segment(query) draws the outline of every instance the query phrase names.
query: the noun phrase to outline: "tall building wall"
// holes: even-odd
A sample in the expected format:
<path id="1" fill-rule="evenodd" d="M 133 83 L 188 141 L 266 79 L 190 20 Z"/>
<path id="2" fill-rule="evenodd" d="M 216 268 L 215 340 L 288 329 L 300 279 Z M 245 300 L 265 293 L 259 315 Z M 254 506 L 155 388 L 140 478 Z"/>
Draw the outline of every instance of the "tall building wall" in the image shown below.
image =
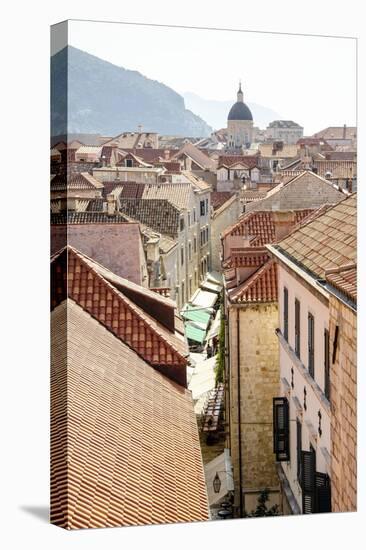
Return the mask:
<path id="1" fill-rule="evenodd" d="M 356 389 L 357 369 L 357 314 L 332 295 L 330 301 L 330 323 L 331 353 L 332 353 L 336 327 L 338 325 L 338 344 L 334 363 L 331 362 L 330 375 L 331 392 L 330 396 L 332 412 L 331 419 L 332 508 L 332 512 L 355 511 L 357 503 L 357 472 L 356 468 L 357 450 L 357 393 Z"/>
<path id="2" fill-rule="evenodd" d="M 279 392 L 279 370 L 278 341 L 275 335 L 275 329 L 278 323 L 278 307 L 276 303 L 247 305 L 240 308 L 229 308 L 230 370 L 230 437 L 235 489 L 235 505 L 239 506 L 240 498 L 239 437 L 238 390 L 238 363 L 237 312 L 239 312 L 240 396 L 241 449 L 243 502 L 247 512 L 255 509 L 260 491 L 267 487 L 271 489 L 271 503 L 277 502 L 278 498 L 279 482 L 275 465 L 275 456 L 273 452 L 272 399 Z"/>

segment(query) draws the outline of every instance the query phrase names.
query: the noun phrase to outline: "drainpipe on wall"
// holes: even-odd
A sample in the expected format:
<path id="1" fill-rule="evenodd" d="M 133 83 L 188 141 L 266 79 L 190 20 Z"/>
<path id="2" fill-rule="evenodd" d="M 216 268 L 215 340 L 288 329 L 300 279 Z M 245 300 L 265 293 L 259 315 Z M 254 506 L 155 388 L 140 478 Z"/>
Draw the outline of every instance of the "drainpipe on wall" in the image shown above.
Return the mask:
<path id="1" fill-rule="evenodd" d="M 241 434 L 241 403 L 240 380 L 240 316 L 239 318 L 240 312 L 239 307 L 237 310 L 237 375 L 238 379 L 237 383 L 238 391 L 238 432 L 239 470 L 239 492 L 240 490 L 239 499 L 239 517 L 242 518 L 243 516 L 243 504 L 242 477 L 242 457 Z"/>

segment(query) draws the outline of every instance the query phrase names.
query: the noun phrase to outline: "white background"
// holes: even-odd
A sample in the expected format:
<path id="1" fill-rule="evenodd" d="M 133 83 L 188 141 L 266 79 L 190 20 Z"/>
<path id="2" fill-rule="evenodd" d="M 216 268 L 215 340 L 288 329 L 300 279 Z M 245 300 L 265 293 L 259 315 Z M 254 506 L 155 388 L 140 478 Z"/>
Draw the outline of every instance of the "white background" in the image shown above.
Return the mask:
<path id="1" fill-rule="evenodd" d="M 362 2 L 308 1 L 269 1 L 251 2 L 223 0 L 172 2 L 155 0 L 134 2 L 93 0 L 74 2 L 64 0 L 60 2 L 6 2 L 2 8 L 1 29 L 2 76 L 1 83 L 1 216 L 2 224 L 0 318 L 2 322 L 0 381 L 0 458 L 1 462 L 0 493 L 1 518 L 0 541 L 3 548 L 49 549 L 70 548 L 104 549 L 148 546 L 154 548 L 224 548 L 229 546 L 248 549 L 277 548 L 361 548 L 365 518 L 365 399 L 359 399 L 359 474 L 359 513 L 233 521 L 173 526 L 110 529 L 68 532 L 48 524 L 45 515 L 49 497 L 49 296 L 48 292 L 49 248 L 49 25 L 68 18 L 116 20 L 259 30 L 353 36 L 361 37 L 359 44 L 359 230 L 361 244 L 359 258 L 359 280 L 365 281 L 364 238 L 365 233 L 364 150 L 365 51 L 361 10 Z M 361 290 L 359 300 L 359 396 L 365 396 L 365 335 L 365 293 Z M 319 86 L 328 86 L 329 95 L 342 77 L 339 73 L 326 82 L 314 83 Z M 289 86 L 300 78 L 297 70 L 292 78 L 290 67 L 284 85 Z M 205 55 L 205 44 L 197 55 Z"/>

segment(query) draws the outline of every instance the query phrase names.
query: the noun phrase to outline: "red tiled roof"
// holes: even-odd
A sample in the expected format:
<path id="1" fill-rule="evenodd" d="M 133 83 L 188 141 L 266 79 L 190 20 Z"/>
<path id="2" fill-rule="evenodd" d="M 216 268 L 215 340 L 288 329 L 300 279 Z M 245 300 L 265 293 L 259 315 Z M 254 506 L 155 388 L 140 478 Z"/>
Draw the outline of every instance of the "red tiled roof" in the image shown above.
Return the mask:
<path id="1" fill-rule="evenodd" d="M 152 368 L 130 348 L 74 301 L 67 299 L 52 312 L 51 417 L 51 522 L 67 529 L 90 528 L 201 521 L 209 519 L 206 487 L 197 427 L 191 393 Z"/>
<path id="2" fill-rule="evenodd" d="M 112 151 L 113 151 L 113 147 L 109 146 L 103 146 L 101 152 L 100 156 L 101 158 L 105 157 L 104 158 L 103 160 L 108 163 L 111 159 Z"/>
<path id="3" fill-rule="evenodd" d="M 272 260 L 267 262 L 250 277 L 240 285 L 228 291 L 229 300 L 234 303 L 269 302 L 276 302 L 278 297 L 277 290 L 277 268 L 276 263 Z"/>
<path id="4" fill-rule="evenodd" d="M 326 280 L 330 285 L 334 287 L 344 294 L 353 301 L 357 303 L 357 268 L 356 264 L 348 264 L 350 265 L 345 265 L 338 269 L 332 270 L 325 273 Z"/>
<path id="5" fill-rule="evenodd" d="M 64 174 L 58 174 L 54 176 L 51 180 L 51 191 L 63 191 L 69 189 L 89 189 L 93 190 L 98 189 L 103 189 L 103 184 L 94 178 L 91 174 L 84 172 L 80 173 L 72 173 L 68 175 Z"/>
<path id="6" fill-rule="evenodd" d="M 186 386 L 186 344 L 145 312 L 99 273 L 82 254 L 68 245 L 62 253 L 55 256 L 51 265 L 51 304 L 53 309 L 68 297 L 72 299 L 130 347 L 147 362 L 180 384 Z"/>
<path id="7" fill-rule="evenodd" d="M 168 160 L 164 157 L 168 156 L 169 160 L 177 152 L 176 150 L 160 148 L 156 149 L 152 148 L 123 148 L 123 151 L 127 153 L 129 152 L 140 157 L 144 161 L 148 163 L 155 163 L 161 160 Z"/>
<path id="8" fill-rule="evenodd" d="M 179 162 L 167 161 L 162 161 L 158 164 L 161 164 L 168 172 L 169 173 L 180 173 L 181 171 L 181 165 Z"/>
<path id="9" fill-rule="evenodd" d="M 128 182 L 124 182 L 123 185 L 122 191 L 120 195 L 120 199 L 125 198 L 141 198 L 143 194 L 145 186 L 146 185 L 142 183 Z"/>
<path id="10" fill-rule="evenodd" d="M 262 253 L 257 253 L 261 249 L 256 249 L 256 253 L 253 255 L 253 248 L 232 248 L 230 257 L 225 261 L 223 263 L 223 267 L 224 269 L 244 267 L 262 266 L 269 258 L 269 255 L 265 248 L 262 249 Z"/>
<path id="11" fill-rule="evenodd" d="M 357 252 L 357 195 L 353 194 L 330 208 L 316 218 L 300 227 L 278 243 L 276 247 L 314 276 L 323 279 L 326 270 L 338 268 L 355 261 Z"/>
<path id="12" fill-rule="evenodd" d="M 258 162 L 258 156 L 248 155 L 221 155 L 218 160 L 218 169 L 222 166 L 230 167 L 238 163 L 243 163 L 250 169 L 256 167 Z"/>
<path id="13" fill-rule="evenodd" d="M 219 209 L 222 205 L 230 199 L 235 193 L 227 191 L 220 192 L 214 191 L 211 194 L 211 205 L 215 211 L 216 210 Z"/>
<path id="14" fill-rule="evenodd" d="M 224 231 L 222 236 L 231 235 L 255 237 L 249 246 L 263 246 L 275 242 L 275 228 L 274 215 L 273 211 L 254 211 L 246 214 L 234 225 Z M 310 214 L 313 210 L 308 209 L 304 210 L 295 210 L 295 223 L 299 223 L 304 218 Z"/>

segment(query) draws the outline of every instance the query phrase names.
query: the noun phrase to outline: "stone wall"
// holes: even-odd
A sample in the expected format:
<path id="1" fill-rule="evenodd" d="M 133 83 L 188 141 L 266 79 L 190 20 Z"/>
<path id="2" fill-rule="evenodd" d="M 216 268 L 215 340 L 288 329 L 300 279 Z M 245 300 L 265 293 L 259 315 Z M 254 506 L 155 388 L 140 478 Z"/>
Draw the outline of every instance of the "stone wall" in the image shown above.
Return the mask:
<path id="1" fill-rule="evenodd" d="M 357 338 L 356 313 L 336 298 L 330 297 L 330 336 L 331 342 L 330 349 L 331 353 L 330 376 L 330 397 L 332 414 L 331 419 L 332 508 L 333 512 L 355 511 L 357 502 L 356 442 L 357 438 L 357 394 L 356 389 L 357 367 L 356 346 Z M 332 356 L 335 328 L 338 324 L 339 330 L 335 364 L 332 364 Z"/>
<path id="2" fill-rule="evenodd" d="M 229 313 L 230 371 L 229 389 L 230 393 L 230 443 L 234 474 L 235 494 L 235 505 L 239 506 L 239 448 L 237 350 L 237 312 L 239 312 L 240 390 L 240 400 L 242 480 L 244 506 L 248 512 L 254 507 L 259 493 L 266 487 L 275 491 L 271 493 L 272 504 L 279 496 L 279 483 L 273 451 L 272 398 L 279 394 L 279 358 L 278 341 L 275 335 L 275 329 L 278 323 L 278 307 L 276 303 L 265 304 L 245 305 L 239 308 L 230 308 Z"/>
<path id="3" fill-rule="evenodd" d="M 346 197 L 344 194 L 333 187 L 332 184 L 315 175 L 311 172 L 304 172 L 302 175 L 285 185 L 277 192 L 271 194 L 265 198 L 260 200 L 251 202 L 246 205 L 246 211 L 261 210 L 270 210 L 277 209 L 281 210 L 304 209 L 318 208 L 326 203 L 335 204 Z"/>

